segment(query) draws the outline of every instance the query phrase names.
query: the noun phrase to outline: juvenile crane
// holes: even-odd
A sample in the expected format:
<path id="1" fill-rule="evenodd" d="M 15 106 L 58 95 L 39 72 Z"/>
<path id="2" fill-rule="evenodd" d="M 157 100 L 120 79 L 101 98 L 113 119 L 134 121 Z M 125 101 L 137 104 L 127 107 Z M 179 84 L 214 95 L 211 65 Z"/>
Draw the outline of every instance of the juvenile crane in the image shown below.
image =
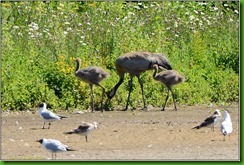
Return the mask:
<path id="1" fill-rule="evenodd" d="M 167 58 L 161 53 L 140 52 L 130 52 L 132 53 L 127 53 L 120 56 L 116 59 L 115 64 L 116 70 L 119 77 L 120 78 L 118 83 L 108 92 L 107 91 L 108 102 L 113 98 L 116 93 L 117 90 L 124 80 L 125 73 L 129 73 L 130 77 L 129 86 L 129 94 L 128 94 L 126 106 L 124 110 L 128 110 L 128 104 L 130 99 L 130 95 L 132 90 L 132 87 L 133 77 L 137 77 L 141 88 L 143 103 L 144 105 L 143 110 L 146 110 L 147 108 L 144 96 L 143 84 L 140 78 L 141 73 L 151 69 L 150 65 L 151 63 L 156 64 L 166 69 L 172 70 L 170 69 L 172 69 L 170 64 Z"/>
<path id="2" fill-rule="evenodd" d="M 153 66 L 154 71 L 153 76 L 154 80 L 158 81 L 165 85 L 166 86 L 168 90 L 167 92 L 167 96 L 162 110 L 160 111 L 164 111 L 165 109 L 166 104 L 169 97 L 169 90 L 172 94 L 173 101 L 174 103 L 174 107 L 176 111 L 177 109 L 176 104 L 173 92 L 171 86 L 176 85 L 180 83 L 184 82 L 185 78 L 179 74 L 176 70 L 166 70 L 159 73 L 157 73 L 158 71 L 158 66 L 159 65 L 155 64 Z"/>
<path id="3" fill-rule="evenodd" d="M 110 74 L 102 68 L 101 67 L 93 66 L 88 67 L 81 69 L 80 70 L 81 60 L 82 59 L 78 58 L 76 60 L 77 66 L 76 64 L 75 76 L 81 80 L 89 84 L 91 91 L 92 112 L 94 112 L 95 111 L 94 106 L 94 94 L 93 85 L 96 85 L 102 88 L 102 93 L 101 106 L 101 110 L 103 107 L 103 101 L 105 90 L 105 88 L 101 85 L 100 84 L 101 81 L 106 78 L 110 76 Z"/>

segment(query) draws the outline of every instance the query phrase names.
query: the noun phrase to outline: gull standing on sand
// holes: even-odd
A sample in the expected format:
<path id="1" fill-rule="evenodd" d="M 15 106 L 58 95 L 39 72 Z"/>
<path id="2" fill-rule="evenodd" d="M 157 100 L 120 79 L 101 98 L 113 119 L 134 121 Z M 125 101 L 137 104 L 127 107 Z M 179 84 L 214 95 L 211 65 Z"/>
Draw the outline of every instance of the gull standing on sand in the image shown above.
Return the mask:
<path id="1" fill-rule="evenodd" d="M 77 134 L 83 136 L 85 136 L 86 140 L 87 143 L 88 141 L 88 137 L 87 137 L 89 133 L 90 133 L 94 130 L 97 129 L 97 122 L 90 123 L 82 122 L 78 127 L 78 128 L 68 132 L 64 132 L 64 134 Z"/>
<path id="2" fill-rule="evenodd" d="M 225 136 L 228 135 L 229 135 L 230 138 L 230 133 L 232 133 L 233 129 L 230 115 L 229 114 L 226 109 L 224 112 L 224 119 L 221 124 L 221 131 L 224 136 L 224 139 L 223 139 L 225 142 Z"/>
<path id="3" fill-rule="evenodd" d="M 209 127 L 214 131 L 215 124 L 216 125 L 219 121 L 219 117 L 220 119 L 221 114 L 219 109 L 216 109 L 212 116 L 210 116 L 203 121 L 205 122 L 203 122 L 199 125 L 195 127 L 191 128 L 194 129 L 199 129 L 203 127 Z"/>
<path id="4" fill-rule="evenodd" d="M 47 103 L 41 103 L 38 105 L 39 109 L 38 110 L 39 114 L 43 119 L 44 120 L 43 129 L 45 129 L 45 123 L 48 122 L 49 124 L 48 130 L 49 129 L 50 129 L 51 122 L 53 122 L 59 120 L 63 118 L 67 118 L 67 117 L 54 114 L 54 113 L 48 110 L 47 111 L 46 104 Z"/>
<path id="5" fill-rule="evenodd" d="M 57 152 L 74 151 L 76 151 L 70 148 L 66 145 L 62 144 L 60 141 L 53 139 L 48 139 L 44 138 L 42 139 L 38 140 L 35 142 L 40 142 L 45 149 L 52 153 L 52 159 L 56 159 L 57 156 L 56 155 Z"/>

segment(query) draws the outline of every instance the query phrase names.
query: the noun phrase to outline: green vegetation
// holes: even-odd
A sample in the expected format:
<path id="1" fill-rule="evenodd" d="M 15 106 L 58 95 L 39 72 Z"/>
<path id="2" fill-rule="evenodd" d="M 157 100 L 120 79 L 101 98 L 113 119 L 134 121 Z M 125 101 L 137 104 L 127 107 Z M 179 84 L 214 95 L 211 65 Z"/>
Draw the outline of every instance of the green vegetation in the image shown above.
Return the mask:
<path id="1" fill-rule="evenodd" d="M 181 2 L 175 1 L 163 2 L 51 2 L 2 2 L 2 60 L 1 109 L 6 110 L 24 110 L 35 107 L 39 101 L 46 101 L 52 108 L 65 109 L 72 109 L 76 108 L 87 109 L 90 101 L 90 90 L 88 85 L 78 80 L 74 75 L 76 57 L 80 57 L 82 61 L 82 67 L 93 65 L 100 66 L 110 72 L 111 76 L 102 82 L 107 91 L 111 89 L 119 79 L 115 71 L 114 62 L 117 57 L 124 53 L 140 50 L 154 52 L 163 52 L 168 58 L 173 68 L 177 70 L 186 77 L 186 82 L 174 87 L 173 88 L 179 104 L 191 105 L 195 104 L 224 103 L 239 101 L 239 5 L 237 1 L 201 2 Z M 152 79 L 153 71 L 149 71 L 142 75 L 148 105 L 161 106 L 166 96 L 166 88 Z M 118 90 L 116 97 L 112 100 L 114 106 L 120 105 L 124 106 L 127 97 L 128 75 L 124 83 Z M 141 106 L 140 87 L 135 78 L 133 91 L 131 97 L 131 106 Z M 95 86 L 95 98 L 98 103 L 101 96 L 101 89 Z M 169 102 L 173 103 L 171 96 Z"/>

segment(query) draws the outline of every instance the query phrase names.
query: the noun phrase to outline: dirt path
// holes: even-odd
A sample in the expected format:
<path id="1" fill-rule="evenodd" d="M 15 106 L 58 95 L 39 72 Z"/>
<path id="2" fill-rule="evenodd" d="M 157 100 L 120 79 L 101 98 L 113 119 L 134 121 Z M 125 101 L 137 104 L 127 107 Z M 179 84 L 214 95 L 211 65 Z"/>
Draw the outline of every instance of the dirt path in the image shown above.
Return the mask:
<path id="1" fill-rule="evenodd" d="M 41 129 L 43 123 L 37 112 L 33 114 L 30 112 L 12 114 L 5 112 L 2 115 L 2 160 L 43 160 L 51 158 L 51 154 L 42 148 L 40 144 L 34 141 L 43 138 L 51 138 L 59 140 L 77 151 L 61 153 L 57 153 L 57 159 L 64 160 L 240 160 L 239 117 L 238 104 L 228 106 L 208 108 L 205 106 L 179 107 L 179 111 L 174 111 L 168 107 L 163 113 L 157 109 L 151 110 L 148 112 L 135 110 L 134 112 L 129 111 L 125 112 L 119 111 L 88 113 L 79 114 L 71 113 L 65 113 L 70 117 L 51 124 L 51 129 Z M 199 130 L 191 130 L 191 128 L 199 124 L 217 108 L 222 110 L 225 108 L 229 111 L 231 116 L 234 130 L 230 138 L 223 142 L 223 136 L 220 132 L 220 123 L 213 133 L 210 128 L 203 128 Z M 62 133 L 77 127 L 81 121 L 91 122 L 95 121 L 99 123 L 99 128 L 93 132 L 88 136 L 87 144 L 84 137 L 73 135 L 65 135 Z"/>

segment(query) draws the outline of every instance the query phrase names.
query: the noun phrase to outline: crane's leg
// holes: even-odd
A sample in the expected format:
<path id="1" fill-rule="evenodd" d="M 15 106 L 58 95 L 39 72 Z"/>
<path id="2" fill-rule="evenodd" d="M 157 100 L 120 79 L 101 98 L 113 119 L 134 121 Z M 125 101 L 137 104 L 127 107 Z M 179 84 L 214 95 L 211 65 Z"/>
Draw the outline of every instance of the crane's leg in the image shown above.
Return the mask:
<path id="1" fill-rule="evenodd" d="M 175 101 L 174 94 L 171 87 L 168 89 L 171 91 L 174 104 L 174 108 L 176 108 L 173 110 L 177 111 L 176 102 Z"/>
<path id="2" fill-rule="evenodd" d="M 137 76 L 141 89 L 143 102 L 144 105 L 143 110 L 147 110 L 147 108 L 145 100 L 143 87 L 143 83 L 139 76 Z"/>
<path id="3" fill-rule="evenodd" d="M 102 89 L 102 93 L 101 106 L 101 110 L 103 113 L 103 101 L 104 97 L 105 89 L 102 85 L 98 84 L 98 87 L 99 85 Z"/>
<path id="4" fill-rule="evenodd" d="M 93 84 L 88 84 L 90 85 L 91 93 L 91 100 L 92 112 L 96 111 L 95 110 L 94 107 L 94 97 Z"/>
<path id="5" fill-rule="evenodd" d="M 129 94 L 128 94 L 126 106 L 124 110 L 122 111 L 126 111 L 128 108 L 129 101 L 130 99 L 130 95 L 132 91 L 132 87 L 133 77 L 131 77 L 129 81 Z"/>
<path id="6" fill-rule="evenodd" d="M 88 142 L 88 138 L 87 135 L 85 136 L 86 142 Z"/>
<path id="7" fill-rule="evenodd" d="M 167 95 L 163 108 L 161 111 L 164 111 L 165 109 L 166 104 L 169 97 L 169 89 L 168 87 Z"/>

